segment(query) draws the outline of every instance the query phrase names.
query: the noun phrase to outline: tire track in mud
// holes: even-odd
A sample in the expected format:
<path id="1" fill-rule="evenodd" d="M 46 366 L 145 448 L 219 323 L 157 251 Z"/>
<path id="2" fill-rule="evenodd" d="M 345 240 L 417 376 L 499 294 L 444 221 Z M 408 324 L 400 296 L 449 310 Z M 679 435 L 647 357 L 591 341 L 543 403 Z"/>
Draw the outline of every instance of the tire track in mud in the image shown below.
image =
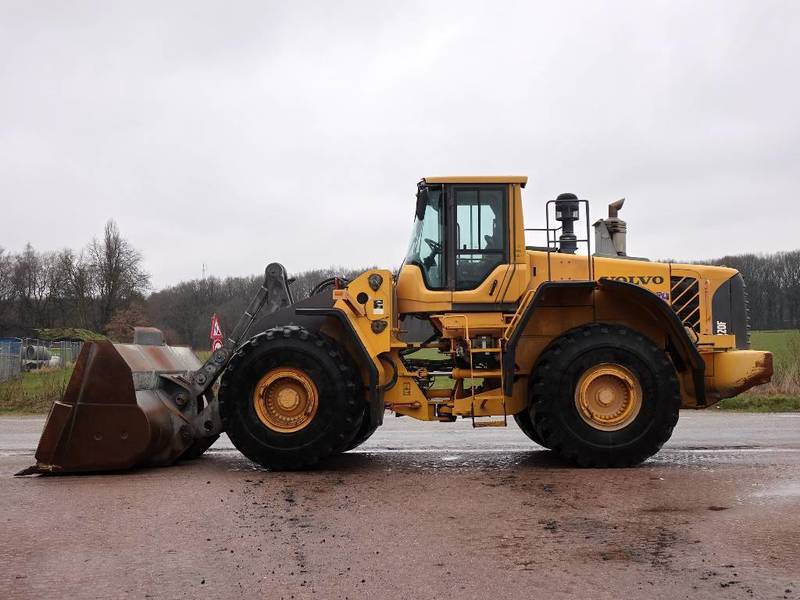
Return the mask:
<path id="1" fill-rule="evenodd" d="M 502 491 L 496 503 L 504 502 L 510 513 L 519 515 L 513 519 L 513 531 L 490 535 L 491 547 L 518 571 L 540 572 L 559 564 L 559 576 L 568 587 L 588 572 L 595 573 L 596 581 L 602 581 L 604 571 L 611 575 L 633 570 L 642 579 L 636 586 L 641 590 L 669 589 L 671 585 L 686 589 L 691 597 L 752 598 L 756 597 L 797 598 L 793 581 L 772 582 L 757 569 L 737 567 L 729 560 L 737 555 L 735 547 L 723 554 L 707 552 L 709 516 L 725 512 L 731 507 L 713 504 L 692 503 L 685 498 L 665 496 L 661 491 L 665 478 L 659 471 L 649 472 L 644 470 L 612 473 L 607 481 L 599 483 L 603 493 L 611 492 L 612 498 L 606 499 L 593 495 L 597 481 L 583 479 L 578 486 L 570 477 L 587 471 L 520 472 L 515 474 L 498 474 L 487 470 L 475 479 L 484 489 Z M 607 500 L 624 498 L 621 489 L 640 494 L 630 496 L 627 504 L 615 504 Z M 692 528 L 703 525 L 705 535 L 697 534 Z M 471 541 L 479 546 L 482 537 L 473 535 Z M 770 588 L 772 592 L 764 596 L 756 591 Z M 609 471 L 589 471 L 604 476 Z M 462 530 L 467 536 L 471 528 L 463 526 Z M 647 506 L 657 497 L 659 503 Z"/>
<path id="2" fill-rule="evenodd" d="M 520 518 L 516 528 L 515 542 L 502 544 L 510 551 L 509 560 L 517 553 L 521 554 L 535 546 L 537 554 L 546 555 L 550 563 L 555 556 L 559 562 L 580 564 L 587 560 L 595 562 L 632 563 L 657 571 L 665 576 L 680 570 L 673 561 L 677 548 L 686 543 L 686 539 L 673 522 L 662 520 L 657 523 L 651 518 L 633 513 L 618 514 L 616 508 L 596 504 L 579 492 L 564 483 L 548 482 L 512 484 L 512 488 L 523 488 L 529 497 L 521 501 L 520 506 L 529 512 L 529 516 Z M 530 568 L 530 560 L 522 562 L 522 568 Z"/>
<path id="3" fill-rule="evenodd" d="M 308 578 L 313 571 L 309 566 L 305 538 L 316 529 L 313 517 L 312 497 L 299 497 L 296 487 L 286 481 L 281 474 L 266 474 L 264 478 L 244 480 L 241 492 L 243 501 L 237 513 L 238 526 L 251 544 L 256 543 L 255 552 L 264 555 L 263 561 L 264 569 L 259 579 L 267 582 L 271 593 L 275 593 L 274 583 L 281 580 L 283 589 L 301 588 L 310 585 Z M 286 586 L 290 581 L 292 586 Z"/>
<path id="4" fill-rule="evenodd" d="M 329 587 L 333 576 L 343 578 L 356 588 L 361 580 L 347 562 L 353 547 L 349 535 L 338 530 L 325 520 L 330 510 L 342 511 L 347 510 L 349 495 L 343 492 L 344 479 L 334 473 L 316 472 L 308 486 L 294 473 L 264 472 L 262 477 L 244 479 L 241 493 L 244 499 L 237 515 L 239 525 L 251 545 L 256 544 L 255 551 L 262 555 L 263 572 L 253 572 L 257 579 L 258 588 L 268 597 L 295 599 L 320 596 L 324 588 Z"/>

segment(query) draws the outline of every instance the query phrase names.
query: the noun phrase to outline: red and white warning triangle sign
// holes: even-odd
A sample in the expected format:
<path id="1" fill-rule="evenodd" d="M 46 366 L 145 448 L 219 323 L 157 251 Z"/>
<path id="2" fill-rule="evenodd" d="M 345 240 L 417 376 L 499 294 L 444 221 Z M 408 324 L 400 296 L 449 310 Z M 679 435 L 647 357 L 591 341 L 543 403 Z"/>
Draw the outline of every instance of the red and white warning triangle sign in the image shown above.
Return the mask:
<path id="1" fill-rule="evenodd" d="M 223 347 L 224 335 L 222 331 L 219 319 L 215 313 L 211 316 L 211 329 L 210 333 L 211 345 L 212 352 Z"/>

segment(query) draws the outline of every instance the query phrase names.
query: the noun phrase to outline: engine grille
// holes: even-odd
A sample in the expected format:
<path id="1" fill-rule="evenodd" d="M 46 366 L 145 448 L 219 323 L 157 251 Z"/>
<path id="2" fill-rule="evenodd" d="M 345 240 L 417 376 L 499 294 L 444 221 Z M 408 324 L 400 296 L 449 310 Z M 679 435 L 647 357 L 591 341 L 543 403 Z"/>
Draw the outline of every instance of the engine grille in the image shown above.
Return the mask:
<path id="1" fill-rule="evenodd" d="M 698 279 L 691 277 L 671 277 L 671 306 L 679 318 L 685 326 L 690 328 L 699 334 L 700 330 L 700 289 Z"/>

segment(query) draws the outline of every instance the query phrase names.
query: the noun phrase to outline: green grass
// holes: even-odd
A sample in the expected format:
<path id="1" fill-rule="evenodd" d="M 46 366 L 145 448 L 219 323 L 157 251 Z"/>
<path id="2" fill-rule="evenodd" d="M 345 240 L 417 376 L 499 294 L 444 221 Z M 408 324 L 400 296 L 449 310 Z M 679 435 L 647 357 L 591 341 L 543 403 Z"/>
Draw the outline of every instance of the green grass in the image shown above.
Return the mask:
<path id="1" fill-rule="evenodd" d="M 54 402 L 62 397 L 72 372 L 72 366 L 68 368 L 55 370 L 47 369 L 35 370 L 21 374 L 19 378 L 10 380 L 0 383 L 0 415 L 47 414 Z M 203 362 L 210 355 L 210 351 L 200 351 L 196 353 Z"/>
<path id="2" fill-rule="evenodd" d="M 22 373 L 20 378 L 0 383 L 0 414 L 38 414 L 47 413 L 55 400 L 62 396 L 71 375 L 72 368 L 55 370 L 39 370 Z"/>
<path id="3" fill-rule="evenodd" d="M 723 400 L 713 408 L 729 411 L 744 412 L 756 412 L 760 413 L 769 412 L 793 412 L 800 411 L 800 396 L 782 396 L 778 395 L 770 396 L 762 396 L 745 394 L 736 397 Z"/>
<path id="4" fill-rule="evenodd" d="M 53 403 L 63 395 L 72 372 L 72 367 L 65 369 L 53 370 L 49 369 L 35 370 L 21 374 L 21 377 L 0 383 L 0 415 L 47 414 Z M 202 361 L 210 356 L 210 351 L 199 351 L 198 355 Z"/>
<path id="5" fill-rule="evenodd" d="M 779 330 L 777 331 L 755 331 L 751 333 L 751 347 L 756 350 L 766 350 L 773 353 L 774 374 L 771 383 L 754 388 L 739 396 L 724 400 L 717 405 L 721 409 L 726 410 L 756 412 L 771 412 L 800 411 L 800 330 Z"/>
<path id="6" fill-rule="evenodd" d="M 430 360 L 438 360 L 436 359 L 444 360 L 447 356 L 447 354 L 439 351 L 438 349 L 432 348 L 424 348 L 416 351 L 409 355 L 407 355 L 411 358 Z"/>
<path id="7" fill-rule="evenodd" d="M 781 369 L 798 360 L 796 352 L 800 349 L 796 347 L 800 333 L 798 330 L 781 330 L 771 331 L 755 331 L 751 332 L 751 347 L 755 350 L 766 350 L 772 352 L 774 356 L 774 365 L 776 369 Z"/>

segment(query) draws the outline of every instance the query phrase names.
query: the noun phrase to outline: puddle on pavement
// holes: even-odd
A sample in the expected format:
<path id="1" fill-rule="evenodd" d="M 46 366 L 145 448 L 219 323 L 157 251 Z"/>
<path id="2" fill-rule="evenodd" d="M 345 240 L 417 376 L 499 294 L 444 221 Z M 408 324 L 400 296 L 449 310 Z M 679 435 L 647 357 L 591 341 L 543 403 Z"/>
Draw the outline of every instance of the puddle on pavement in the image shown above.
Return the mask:
<path id="1" fill-rule="evenodd" d="M 771 498 L 780 499 L 800 499 L 800 482 L 789 482 L 766 488 L 753 493 L 752 496 L 756 498 L 762 498 L 767 499 Z"/>
<path id="2" fill-rule="evenodd" d="M 560 459 L 555 453 L 539 448 L 522 451 L 516 448 L 489 449 L 444 447 L 440 448 L 395 448 L 361 449 L 333 458 L 314 469 L 320 471 L 340 470 L 353 471 L 385 468 L 460 471 L 479 467 L 509 469 L 523 468 L 560 469 L 570 469 L 574 467 Z M 734 447 L 706 449 L 697 448 L 679 449 L 665 449 L 643 463 L 640 468 L 675 469 L 688 469 L 707 472 L 728 466 L 745 465 L 770 465 L 791 463 L 799 449 Z M 221 459 L 229 471 L 269 471 L 251 462 L 234 450 L 212 449 L 208 454 L 214 458 Z M 784 491 L 763 492 L 763 497 L 796 497 L 800 495 L 800 484 L 787 487 Z"/>

